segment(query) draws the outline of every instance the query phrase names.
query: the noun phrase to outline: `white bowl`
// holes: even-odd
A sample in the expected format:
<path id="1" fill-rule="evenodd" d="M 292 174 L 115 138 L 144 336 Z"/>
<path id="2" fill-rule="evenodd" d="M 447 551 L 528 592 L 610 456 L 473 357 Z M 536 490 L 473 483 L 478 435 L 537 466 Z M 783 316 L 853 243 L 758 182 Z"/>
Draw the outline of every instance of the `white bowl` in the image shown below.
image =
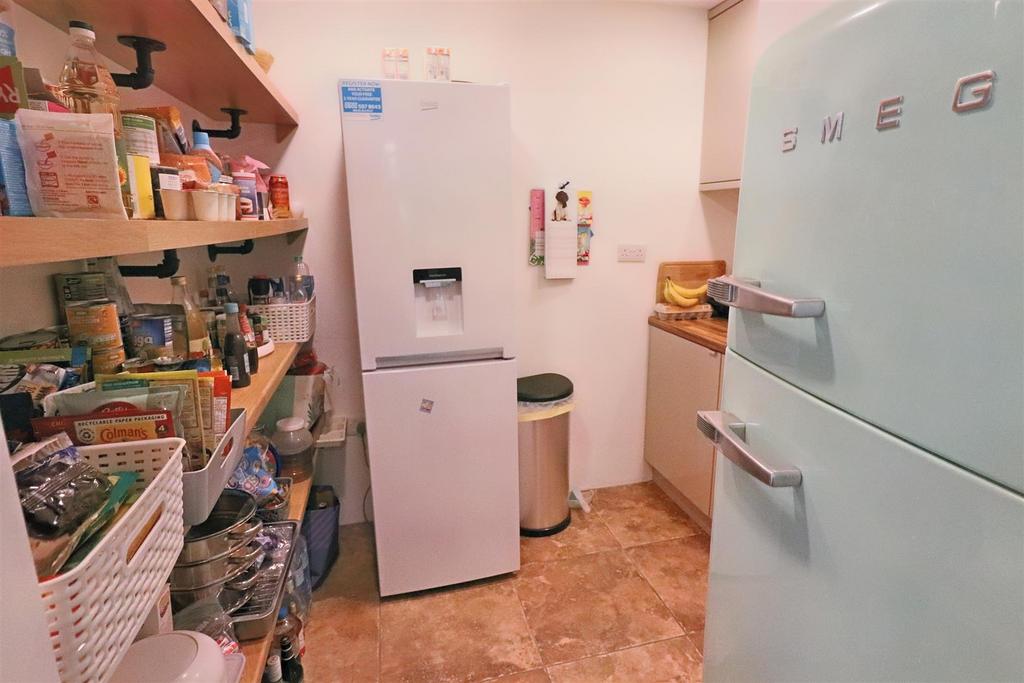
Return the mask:
<path id="1" fill-rule="evenodd" d="M 165 218 L 169 220 L 190 220 L 190 201 L 189 192 L 183 190 L 171 189 L 160 189 L 161 200 L 163 205 Z"/>
<path id="2" fill-rule="evenodd" d="M 191 631 L 173 631 L 142 639 L 132 644 L 124 658 L 111 678 L 109 683 L 138 683 L 142 681 L 149 683 L 227 683 L 227 664 L 219 645 L 207 635 Z"/>
<path id="3" fill-rule="evenodd" d="M 216 221 L 221 220 L 220 208 L 221 204 L 220 199 L 221 193 L 209 190 L 195 190 L 190 192 L 192 202 L 195 212 L 196 218 L 201 221 Z"/>

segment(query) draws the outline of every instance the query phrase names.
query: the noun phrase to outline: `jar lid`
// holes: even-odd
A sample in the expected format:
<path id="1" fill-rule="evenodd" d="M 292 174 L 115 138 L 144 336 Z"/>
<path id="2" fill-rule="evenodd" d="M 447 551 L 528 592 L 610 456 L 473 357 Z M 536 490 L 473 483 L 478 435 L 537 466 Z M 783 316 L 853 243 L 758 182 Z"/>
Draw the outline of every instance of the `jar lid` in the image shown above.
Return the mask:
<path id="1" fill-rule="evenodd" d="M 283 432 L 291 432 L 305 429 L 305 421 L 302 417 L 292 417 L 284 418 L 277 421 L 276 424 L 277 430 Z"/>

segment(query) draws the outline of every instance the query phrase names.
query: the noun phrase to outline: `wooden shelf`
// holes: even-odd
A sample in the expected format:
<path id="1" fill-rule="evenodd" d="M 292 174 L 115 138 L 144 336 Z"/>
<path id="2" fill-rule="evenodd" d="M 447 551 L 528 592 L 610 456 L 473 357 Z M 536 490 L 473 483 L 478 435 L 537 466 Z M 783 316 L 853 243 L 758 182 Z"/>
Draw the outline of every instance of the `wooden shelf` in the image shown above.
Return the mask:
<path id="1" fill-rule="evenodd" d="M 87 21 L 95 27 L 97 49 L 104 55 L 130 68 L 135 66 L 135 52 L 117 42 L 117 35 L 137 35 L 164 41 L 168 50 L 153 55 L 156 86 L 216 120 L 227 120 L 227 115 L 219 110 L 223 107 L 241 108 L 248 112 L 242 119 L 242 123 L 271 123 L 294 128 L 298 123 L 298 115 L 273 84 L 268 76 L 235 38 L 230 29 L 208 0 L 162 0 L 158 2 L 133 0 L 17 0 L 24 8 L 65 32 L 71 19 Z"/>
<path id="2" fill-rule="evenodd" d="M 232 408 L 246 408 L 247 416 L 246 433 L 256 426 L 263 412 L 296 356 L 301 345 L 294 342 L 275 342 L 275 349 L 273 353 L 260 359 L 259 370 L 252 378 L 250 386 L 232 391 Z"/>
<path id="3" fill-rule="evenodd" d="M 241 652 L 247 657 L 240 683 L 260 683 L 267 657 L 269 653 L 273 637 L 273 631 L 260 639 L 240 642 Z M 289 507 L 288 519 L 302 522 L 312 483 L 312 477 L 293 482 Z"/>
<path id="4" fill-rule="evenodd" d="M 202 246 L 292 233 L 307 229 L 309 223 L 305 218 L 262 221 L 192 221 L 31 218 L 3 217 L 0 221 L 0 267 L 56 262 L 95 257 L 144 253 L 166 249 Z"/>

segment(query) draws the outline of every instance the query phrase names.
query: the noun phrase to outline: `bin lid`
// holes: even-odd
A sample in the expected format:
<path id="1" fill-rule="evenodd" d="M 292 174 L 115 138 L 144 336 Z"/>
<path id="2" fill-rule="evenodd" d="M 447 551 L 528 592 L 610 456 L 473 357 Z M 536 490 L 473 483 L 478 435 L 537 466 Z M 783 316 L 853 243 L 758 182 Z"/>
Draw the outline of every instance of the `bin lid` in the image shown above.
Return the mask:
<path id="1" fill-rule="evenodd" d="M 560 400 L 573 395 L 573 384 L 568 378 L 562 375 L 553 373 L 545 373 L 525 377 L 517 378 L 517 393 L 518 401 L 527 402 L 543 403 Z"/>

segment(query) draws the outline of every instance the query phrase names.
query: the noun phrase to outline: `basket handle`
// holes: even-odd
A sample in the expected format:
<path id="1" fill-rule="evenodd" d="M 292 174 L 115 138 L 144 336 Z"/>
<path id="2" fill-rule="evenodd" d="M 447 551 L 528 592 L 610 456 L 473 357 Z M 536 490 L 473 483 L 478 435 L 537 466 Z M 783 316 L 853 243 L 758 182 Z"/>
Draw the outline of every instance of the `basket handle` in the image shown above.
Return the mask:
<path id="1" fill-rule="evenodd" d="M 151 515 L 129 544 L 126 555 L 126 563 L 131 563 L 133 559 L 145 541 L 150 535 L 164 512 L 164 506 L 162 503 Z"/>
<path id="2" fill-rule="evenodd" d="M 231 437 L 221 450 L 222 463 L 227 460 L 232 451 L 235 438 Z"/>

